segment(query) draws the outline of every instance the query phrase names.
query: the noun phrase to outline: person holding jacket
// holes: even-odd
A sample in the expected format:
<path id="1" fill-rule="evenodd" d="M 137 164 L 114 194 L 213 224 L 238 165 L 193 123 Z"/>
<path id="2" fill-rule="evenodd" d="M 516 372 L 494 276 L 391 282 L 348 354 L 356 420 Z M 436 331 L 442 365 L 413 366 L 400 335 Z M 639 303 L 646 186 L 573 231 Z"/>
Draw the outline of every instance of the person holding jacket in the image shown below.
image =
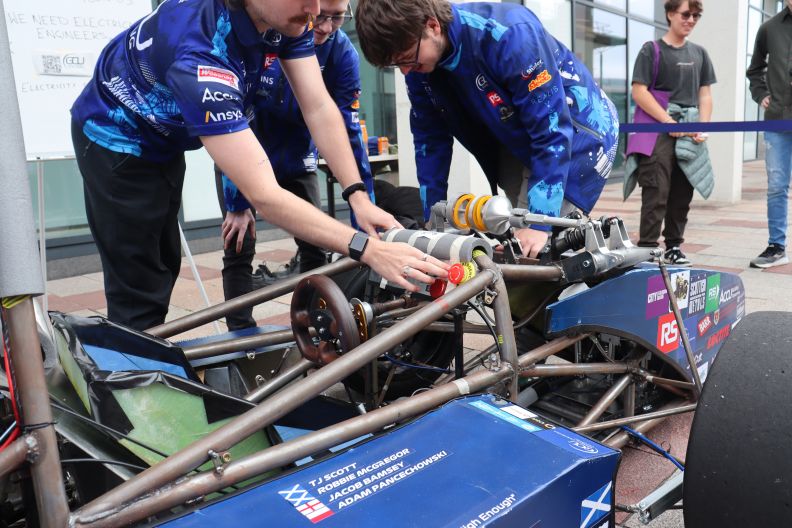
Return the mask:
<path id="1" fill-rule="evenodd" d="M 764 108 L 766 120 L 792 120 L 792 85 L 790 81 L 792 58 L 792 0 L 787 0 L 783 9 L 759 28 L 756 37 L 754 50 L 747 73 L 752 98 Z M 787 264 L 789 260 L 785 252 L 790 178 L 792 171 L 792 131 L 769 131 L 764 133 L 766 148 L 766 168 L 768 180 L 767 211 L 769 234 L 768 247 L 749 263 L 752 267 L 765 268 Z"/>
<path id="2" fill-rule="evenodd" d="M 446 198 L 454 137 L 475 156 L 486 175 L 495 194 L 499 185 L 516 206 L 526 208 L 532 213 L 558 217 L 578 208 L 587 214 L 592 209 L 610 173 L 616 155 L 618 139 L 618 118 L 614 106 L 576 56 L 545 30 L 538 18 L 527 8 L 513 4 L 480 2 L 452 4 L 446 0 L 360 0 L 355 15 L 362 49 L 368 61 L 380 67 L 393 66 L 404 72 L 411 104 L 411 126 L 414 137 L 418 177 L 427 218 L 432 204 Z M 545 247 L 550 227 L 534 226 L 515 232 L 525 255 L 535 256 Z"/>
<path id="3" fill-rule="evenodd" d="M 280 186 L 317 207 L 321 206 L 317 177 L 318 151 L 303 117 L 300 108 L 279 60 L 275 57 L 266 57 L 255 102 L 256 120 L 252 126 L 258 139 L 269 156 L 276 179 Z M 313 32 L 316 55 L 326 88 L 341 113 L 349 142 L 365 187 L 362 191 L 367 192 L 373 201 L 373 182 L 366 149 L 363 144 L 359 119 L 360 95 L 359 58 L 357 52 L 341 26 L 352 17 L 348 0 L 320 0 L 320 13 L 314 20 Z M 227 176 L 221 175 L 222 200 L 225 216 L 222 228 L 224 239 L 223 275 L 224 295 L 227 300 L 251 291 L 259 281 L 251 275 L 255 249 L 255 214 L 250 204 Z M 299 238 L 295 238 L 297 252 L 293 260 L 296 264 L 295 272 L 302 273 L 326 264 L 325 250 Z M 251 307 L 227 316 L 227 323 L 230 330 L 255 326 Z"/>
<path id="4" fill-rule="evenodd" d="M 633 175 L 642 189 L 642 200 L 638 246 L 657 247 L 662 226 L 666 250 L 663 257 L 666 263 L 681 266 L 689 266 L 691 262 L 681 249 L 689 211 L 695 187 L 707 198 L 714 185 L 714 178 L 704 142 L 708 136 L 704 134 L 656 134 L 655 145 L 643 153 L 630 153 L 629 139 L 625 183 L 625 200 L 634 186 Z M 713 106 L 711 87 L 716 81 L 713 65 L 705 49 L 687 40 L 704 12 L 701 0 L 667 0 L 664 6 L 669 29 L 659 41 L 645 43 L 636 59 L 632 82 L 632 95 L 636 103 L 645 113 L 658 122 L 671 124 L 686 121 L 710 122 Z M 663 108 L 650 88 L 666 93 L 668 106 Z"/>
<path id="5" fill-rule="evenodd" d="M 168 0 L 113 39 L 100 54 L 93 77 L 72 107 L 72 133 L 78 165 L 83 177 L 87 217 L 102 261 L 109 319 L 136 329 L 145 330 L 164 321 L 181 262 L 177 216 L 180 207 L 185 168 L 184 151 L 205 147 L 218 166 L 229 176 L 265 219 L 315 244 L 360 259 L 390 281 L 414 292 L 417 288 L 408 279 L 432 283 L 434 276 L 446 276 L 447 265 L 409 246 L 384 243 L 376 235 L 376 229 L 398 226 L 393 216 L 376 207 L 365 192 L 354 192 L 349 201 L 365 234 L 332 219 L 277 185 L 268 157 L 247 124 L 267 57 L 280 57 L 311 134 L 344 188 L 362 185 L 338 109 L 326 91 L 315 55 L 311 22 L 319 12 L 319 0 Z"/>

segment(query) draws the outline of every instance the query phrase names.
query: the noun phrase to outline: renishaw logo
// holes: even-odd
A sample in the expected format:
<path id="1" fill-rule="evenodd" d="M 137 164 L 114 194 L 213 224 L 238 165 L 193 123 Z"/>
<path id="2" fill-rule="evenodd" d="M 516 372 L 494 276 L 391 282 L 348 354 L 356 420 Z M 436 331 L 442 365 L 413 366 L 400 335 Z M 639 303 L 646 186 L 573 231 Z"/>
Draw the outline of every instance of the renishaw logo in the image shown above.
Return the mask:
<path id="1" fill-rule="evenodd" d="M 241 119 L 245 116 L 241 110 L 234 110 L 232 111 L 218 112 L 214 113 L 214 112 L 207 111 L 205 117 L 205 123 L 214 122 L 220 122 Z"/>
<path id="2" fill-rule="evenodd" d="M 235 73 L 229 70 L 210 66 L 198 66 L 197 73 L 197 82 L 214 82 L 226 85 L 239 91 L 239 80 Z"/>

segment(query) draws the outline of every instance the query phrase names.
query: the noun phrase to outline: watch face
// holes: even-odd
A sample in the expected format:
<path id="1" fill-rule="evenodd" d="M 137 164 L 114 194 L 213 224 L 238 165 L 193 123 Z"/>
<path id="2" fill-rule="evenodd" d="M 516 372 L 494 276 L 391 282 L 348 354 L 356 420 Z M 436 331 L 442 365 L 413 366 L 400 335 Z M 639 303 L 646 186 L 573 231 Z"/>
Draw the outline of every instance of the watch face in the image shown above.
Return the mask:
<path id="1" fill-rule="evenodd" d="M 363 253 L 368 242 L 368 234 L 361 232 L 356 232 L 352 238 L 349 244 L 349 256 L 355 260 L 359 261 Z"/>

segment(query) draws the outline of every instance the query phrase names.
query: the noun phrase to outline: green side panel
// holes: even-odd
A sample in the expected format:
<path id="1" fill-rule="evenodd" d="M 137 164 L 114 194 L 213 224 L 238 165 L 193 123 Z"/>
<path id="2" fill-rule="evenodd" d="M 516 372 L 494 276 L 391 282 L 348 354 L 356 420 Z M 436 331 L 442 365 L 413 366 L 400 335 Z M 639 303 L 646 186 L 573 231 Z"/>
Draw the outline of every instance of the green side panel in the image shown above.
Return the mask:
<path id="1" fill-rule="evenodd" d="M 134 427 L 128 436 L 167 454 L 173 454 L 230 421 L 230 418 L 209 424 L 207 418 L 202 398 L 158 383 L 153 383 L 148 386 L 114 391 L 113 395 Z M 232 461 L 265 449 L 271 446 L 265 431 L 260 431 L 230 449 Z M 161 460 L 160 456 L 136 444 L 123 439 L 119 442 L 140 458 L 151 465 Z M 202 471 L 214 468 L 210 462 L 201 466 Z"/>
<path id="2" fill-rule="evenodd" d="M 60 363 L 67 377 L 70 381 L 80 399 L 88 412 L 91 413 L 91 411 L 88 394 L 88 386 L 79 367 L 70 350 L 67 342 L 60 332 L 56 331 L 54 333 Z"/>

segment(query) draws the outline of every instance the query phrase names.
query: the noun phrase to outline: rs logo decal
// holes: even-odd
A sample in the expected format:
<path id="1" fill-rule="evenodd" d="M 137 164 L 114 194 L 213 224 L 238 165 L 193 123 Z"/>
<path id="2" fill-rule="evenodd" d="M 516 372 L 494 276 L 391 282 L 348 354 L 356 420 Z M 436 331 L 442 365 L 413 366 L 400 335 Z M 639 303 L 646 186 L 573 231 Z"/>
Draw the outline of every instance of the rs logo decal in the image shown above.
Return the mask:
<path id="1" fill-rule="evenodd" d="M 672 312 L 661 316 L 658 320 L 657 348 L 662 352 L 666 354 L 672 352 L 678 348 L 680 335 L 677 323 Z"/>

